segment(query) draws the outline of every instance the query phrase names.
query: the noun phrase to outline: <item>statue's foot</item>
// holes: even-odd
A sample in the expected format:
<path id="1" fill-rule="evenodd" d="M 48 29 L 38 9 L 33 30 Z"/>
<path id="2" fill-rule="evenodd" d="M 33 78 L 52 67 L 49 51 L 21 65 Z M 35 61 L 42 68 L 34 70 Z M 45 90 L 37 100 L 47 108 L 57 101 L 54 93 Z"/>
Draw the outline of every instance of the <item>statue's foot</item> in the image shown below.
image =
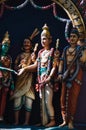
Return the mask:
<path id="1" fill-rule="evenodd" d="M 63 127 L 67 125 L 67 122 L 65 120 L 63 123 L 59 125 L 59 127 Z"/>
<path id="2" fill-rule="evenodd" d="M 31 125 L 27 122 L 25 122 L 22 124 L 26 126 L 29 125 L 27 126 Z"/>
<path id="3" fill-rule="evenodd" d="M 52 127 L 56 125 L 55 120 L 51 120 L 47 125 L 44 126 L 48 127 Z"/>
<path id="4" fill-rule="evenodd" d="M 70 129 L 74 129 L 74 126 L 72 121 L 68 123 L 68 128 Z"/>

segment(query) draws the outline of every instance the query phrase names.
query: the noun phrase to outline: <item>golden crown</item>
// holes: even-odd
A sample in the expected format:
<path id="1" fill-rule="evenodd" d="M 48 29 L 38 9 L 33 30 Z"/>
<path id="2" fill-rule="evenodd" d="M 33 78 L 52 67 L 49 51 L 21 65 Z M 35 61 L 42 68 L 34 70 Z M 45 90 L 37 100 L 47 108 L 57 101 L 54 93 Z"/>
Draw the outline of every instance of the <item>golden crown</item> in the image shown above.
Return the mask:
<path id="1" fill-rule="evenodd" d="M 47 24 L 43 24 L 45 25 L 42 27 L 43 32 L 42 30 L 41 36 L 47 36 L 49 39 L 51 36 L 51 35 L 49 31 L 49 26 L 48 28 Z"/>

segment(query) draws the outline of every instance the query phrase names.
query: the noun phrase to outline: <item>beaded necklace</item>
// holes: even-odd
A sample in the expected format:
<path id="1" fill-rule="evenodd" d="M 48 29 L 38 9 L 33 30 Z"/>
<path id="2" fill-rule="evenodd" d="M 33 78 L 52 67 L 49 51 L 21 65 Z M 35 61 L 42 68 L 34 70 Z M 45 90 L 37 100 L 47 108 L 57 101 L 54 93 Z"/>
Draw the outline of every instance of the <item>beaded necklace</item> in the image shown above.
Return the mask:
<path id="1" fill-rule="evenodd" d="M 46 74 L 46 79 L 50 73 L 50 71 L 51 69 L 53 56 L 54 48 L 51 48 L 48 58 L 48 64 Z M 41 62 L 41 53 L 45 50 L 44 49 L 40 50 L 40 51 L 38 55 L 38 70 L 37 71 L 38 83 L 41 83 L 42 82 L 40 76 Z"/>

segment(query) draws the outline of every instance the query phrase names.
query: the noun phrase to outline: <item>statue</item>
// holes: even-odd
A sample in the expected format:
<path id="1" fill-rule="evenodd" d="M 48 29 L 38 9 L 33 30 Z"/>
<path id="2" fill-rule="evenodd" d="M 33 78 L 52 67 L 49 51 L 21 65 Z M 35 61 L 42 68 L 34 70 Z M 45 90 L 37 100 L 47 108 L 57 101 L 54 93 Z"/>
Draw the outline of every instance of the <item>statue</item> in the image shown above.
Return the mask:
<path id="1" fill-rule="evenodd" d="M 4 114 L 6 105 L 7 95 L 9 91 L 11 95 L 13 94 L 14 86 L 14 82 L 12 76 L 11 71 L 8 70 L 11 70 L 12 61 L 12 57 L 11 59 L 10 55 L 8 55 L 8 52 L 10 45 L 9 35 L 8 32 L 6 32 L 3 40 L 1 44 L 1 48 L 0 59 L 0 121 L 3 121 L 4 119 Z"/>
<path id="2" fill-rule="evenodd" d="M 10 98 L 13 99 L 14 99 L 14 103 L 15 119 L 15 125 L 18 125 L 19 123 L 19 117 L 20 111 L 23 105 L 24 105 L 25 109 L 25 120 L 24 125 L 29 125 L 30 121 L 30 117 L 31 113 L 33 100 L 35 99 L 34 85 L 33 82 L 33 73 L 28 71 L 27 69 L 26 71 L 21 74 L 23 75 L 17 76 L 16 80 L 14 93 L 12 97 Z M 24 38 L 23 47 L 23 52 L 20 52 L 22 53 L 18 55 L 15 61 L 15 69 L 17 72 L 19 68 L 20 69 L 28 66 L 34 63 L 36 58 L 36 54 L 34 53 L 36 53 L 38 44 L 35 45 L 34 50 L 33 52 L 32 42 L 34 41 L 32 41 L 35 36 L 39 33 L 38 30 L 39 29 L 35 29 L 31 36 L 25 39 Z"/>
<path id="3" fill-rule="evenodd" d="M 56 63 L 54 61 L 54 48 L 50 48 L 50 46 L 52 42 L 52 38 L 48 28 L 47 24 L 45 24 L 42 29 L 43 29 L 42 33 L 41 34 L 41 44 L 43 48 L 44 49 L 41 49 L 38 53 L 38 57 L 34 64 L 29 66 L 25 67 L 19 71 L 19 75 L 20 75 L 24 72 L 23 71 L 27 70 L 29 71 L 33 70 L 37 68 L 38 85 L 40 99 L 41 113 L 42 125 L 47 126 L 45 127 L 50 127 L 55 125 L 55 117 L 54 108 L 52 103 L 53 95 L 53 85 L 52 81 L 54 74 L 56 70 Z"/>
<path id="4" fill-rule="evenodd" d="M 58 77 L 62 82 L 61 99 L 61 110 L 63 121 L 64 122 L 60 125 L 58 126 L 62 127 L 66 125 L 68 125 L 69 129 L 73 129 L 74 127 L 74 117 L 76 110 L 78 97 L 80 92 L 80 90 L 82 83 L 82 77 L 83 73 L 82 72 L 82 68 L 80 66 L 80 59 L 82 55 L 82 53 L 83 47 L 78 46 L 77 43 L 79 39 L 79 33 L 77 29 L 75 28 L 73 28 L 70 33 L 70 40 L 69 44 L 71 45 L 65 47 L 61 58 L 60 59 L 59 67 L 58 72 L 59 76 Z"/>

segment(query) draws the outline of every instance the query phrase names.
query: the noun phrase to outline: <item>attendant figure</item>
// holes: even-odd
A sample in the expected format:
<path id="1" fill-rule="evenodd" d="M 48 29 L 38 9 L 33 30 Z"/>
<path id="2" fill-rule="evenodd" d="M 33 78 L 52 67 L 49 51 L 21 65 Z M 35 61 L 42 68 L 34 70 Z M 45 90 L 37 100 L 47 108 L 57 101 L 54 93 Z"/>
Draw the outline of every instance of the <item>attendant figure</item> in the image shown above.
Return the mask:
<path id="1" fill-rule="evenodd" d="M 20 111 L 23 105 L 24 105 L 25 109 L 25 120 L 24 125 L 29 125 L 30 121 L 30 117 L 31 113 L 33 100 L 35 99 L 34 85 L 33 80 L 33 73 L 28 71 L 29 70 L 25 70 L 22 74 L 23 75 L 17 76 L 16 80 L 14 93 L 12 97 L 10 97 L 14 99 L 14 103 L 15 119 L 15 125 L 18 125 L 19 123 Z M 36 54 L 35 53 L 37 49 L 38 44 L 35 45 L 34 52 L 33 51 L 32 42 L 34 41 L 32 41 L 35 36 L 39 33 L 37 29 L 35 29 L 31 36 L 25 39 L 24 38 L 23 47 L 23 52 L 20 52 L 22 53 L 18 55 L 15 61 L 15 69 L 17 72 L 19 68 L 20 69 L 28 66 L 34 63 L 36 58 Z"/>
<path id="2" fill-rule="evenodd" d="M 65 47 L 59 64 L 58 74 L 59 74 L 58 78 L 63 81 L 62 82 L 61 99 L 61 110 L 63 121 L 63 123 L 59 126 L 62 127 L 66 125 L 68 125 L 69 129 L 73 129 L 74 127 L 74 117 L 76 110 L 78 97 L 80 92 L 80 90 L 82 83 L 82 77 L 83 73 L 82 72 L 82 68 L 80 66 L 80 56 L 81 58 L 83 48 L 77 45 L 77 43 L 79 39 L 79 33 L 77 29 L 75 28 L 73 28 L 70 33 L 70 40 L 69 44 L 71 45 Z"/>
<path id="3" fill-rule="evenodd" d="M 79 96 L 78 100 L 77 109 L 75 117 L 75 121 L 80 122 L 84 122 L 86 119 L 86 113 L 85 115 L 86 109 L 86 104 L 84 103 L 83 102 L 86 96 L 86 39 L 84 38 L 83 40 L 82 38 L 78 44 L 82 47 L 83 47 L 82 55 L 80 59 L 80 65 L 82 69 L 83 73 L 82 80 L 82 84 Z"/>
<path id="4" fill-rule="evenodd" d="M 52 42 L 52 38 L 50 33 L 49 30 L 48 26 L 45 24 L 42 29 L 43 29 L 42 33 L 41 34 L 41 42 L 43 49 L 40 50 L 38 54 L 38 57 L 34 64 L 23 68 L 23 69 L 20 70 L 19 75 L 23 73 L 22 72 L 26 70 L 31 71 L 32 71 L 37 68 L 38 82 L 39 95 L 40 97 L 41 113 L 42 125 L 47 126 L 45 127 L 50 127 L 55 125 L 55 116 L 53 104 L 52 102 L 53 98 L 53 85 L 52 80 L 56 70 L 56 64 L 58 63 L 54 62 L 54 48 L 50 48 Z"/>
<path id="5" fill-rule="evenodd" d="M 10 45 L 9 35 L 7 31 L 6 33 L 3 40 L 1 44 L 1 48 L 0 59 L 0 121 L 3 121 L 4 119 L 4 114 L 6 107 L 6 102 L 8 93 L 9 91 L 11 95 L 12 95 L 14 88 L 14 84 L 11 72 L 9 71 L 8 70 L 8 69 L 11 70 L 12 60 L 10 55 L 8 55 L 8 52 Z"/>

